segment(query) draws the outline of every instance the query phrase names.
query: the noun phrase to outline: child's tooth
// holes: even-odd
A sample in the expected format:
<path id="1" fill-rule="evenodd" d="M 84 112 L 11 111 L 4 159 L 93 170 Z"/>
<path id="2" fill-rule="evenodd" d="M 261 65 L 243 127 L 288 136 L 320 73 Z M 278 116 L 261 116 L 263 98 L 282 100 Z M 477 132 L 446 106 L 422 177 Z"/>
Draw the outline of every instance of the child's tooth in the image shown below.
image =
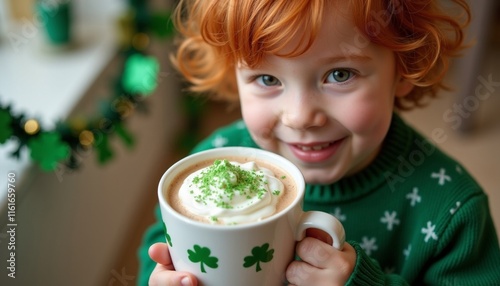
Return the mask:
<path id="1" fill-rule="evenodd" d="M 311 146 L 298 146 L 302 149 L 300 150 L 307 151 L 312 151 L 310 150 L 318 151 L 323 149 L 324 148 L 328 147 L 330 144 L 328 143 L 324 143 L 326 144 Z"/>

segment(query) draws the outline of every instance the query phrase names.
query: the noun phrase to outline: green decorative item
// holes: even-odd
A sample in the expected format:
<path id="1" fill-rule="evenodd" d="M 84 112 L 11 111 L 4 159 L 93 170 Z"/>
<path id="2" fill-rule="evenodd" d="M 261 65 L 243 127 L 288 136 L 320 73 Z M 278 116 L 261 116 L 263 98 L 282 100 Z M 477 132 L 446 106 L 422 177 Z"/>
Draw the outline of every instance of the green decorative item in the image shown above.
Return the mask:
<path id="1" fill-rule="evenodd" d="M 133 147 L 135 142 L 133 136 L 126 130 L 125 126 L 121 123 L 118 123 L 114 126 L 116 134 L 122 139 L 126 146 L 130 148 Z"/>
<path id="2" fill-rule="evenodd" d="M 167 228 L 165 223 L 163 223 L 163 227 L 165 235 L 167 242 L 170 246 L 171 247 L 173 246 L 170 235 L 168 233 Z"/>
<path id="3" fill-rule="evenodd" d="M 45 35 L 49 43 L 55 45 L 63 45 L 68 44 L 71 40 L 71 31 L 72 21 L 70 5 L 71 1 L 58 1 L 38 0 L 36 4 L 36 10 L 43 24 Z"/>
<path id="4" fill-rule="evenodd" d="M 204 265 L 214 269 L 218 268 L 218 259 L 219 258 L 210 256 L 211 252 L 211 250 L 210 249 L 206 247 L 202 247 L 198 245 L 194 245 L 194 252 L 193 250 L 189 250 L 187 251 L 189 255 L 188 257 L 191 262 L 196 263 L 200 263 L 201 271 L 202 273 L 206 273 L 206 271 Z"/>
<path id="5" fill-rule="evenodd" d="M 98 160 L 100 164 L 103 164 L 112 159 L 114 155 L 112 150 L 111 149 L 109 142 L 108 136 L 105 134 L 103 134 L 100 142 L 95 146 L 98 153 Z"/>
<path id="6" fill-rule="evenodd" d="M 158 37 L 163 38 L 167 38 L 172 37 L 175 33 L 175 28 L 173 23 L 171 19 L 171 13 L 169 12 L 157 12 L 152 14 L 151 19 L 151 25 L 153 28 L 153 30 Z"/>
<path id="7" fill-rule="evenodd" d="M 35 161 L 39 163 L 40 167 L 44 170 L 48 171 L 52 171 L 56 169 L 60 161 L 64 160 L 68 158 L 70 154 L 70 147 L 66 143 L 62 141 L 60 135 L 54 132 L 45 132 L 34 138 L 28 141 L 28 146 L 31 151 L 31 158 Z"/>
<path id="8" fill-rule="evenodd" d="M 257 246 L 252 249 L 252 254 L 251 256 L 247 256 L 244 258 L 244 262 L 243 266 L 246 268 L 253 267 L 251 266 L 256 265 L 256 272 L 258 272 L 262 270 L 261 265 L 260 267 L 260 262 L 265 263 L 269 262 L 273 259 L 274 249 L 269 249 L 269 243 L 266 243 L 261 246 Z"/>
<path id="9" fill-rule="evenodd" d="M 5 110 L 0 110 L 0 144 L 2 144 L 6 142 L 12 135 L 13 131 L 11 127 L 12 118 L 9 112 Z"/>
<path id="10" fill-rule="evenodd" d="M 187 124 L 177 143 L 178 148 L 186 152 L 194 148 L 201 138 L 199 138 L 200 135 L 201 123 L 204 113 L 204 101 L 197 97 L 191 94 L 186 94 L 182 98 L 182 105 L 184 113 L 187 115 Z M 186 87 L 182 88 L 186 90 Z"/>
<path id="11" fill-rule="evenodd" d="M 14 152 L 9 155 L 13 158 L 19 160 L 24 149 L 30 147 L 32 160 L 40 164 L 43 170 L 52 171 L 59 167 L 65 167 L 72 170 L 77 169 L 81 166 L 81 157 L 77 154 L 82 150 L 95 149 L 99 164 L 104 164 L 114 158 L 114 153 L 110 141 L 113 135 L 117 135 L 129 149 L 135 145 L 135 138 L 126 128 L 126 118 L 135 113 L 143 113 L 147 112 L 145 97 L 151 94 L 157 86 L 160 66 L 157 60 L 151 56 L 146 56 L 146 49 L 150 41 L 150 34 L 159 37 L 169 37 L 175 34 L 169 11 L 158 11 L 150 12 L 146 1 L 142 0 L 129 1 L 129 8 L 118 23 L 122 29 L 120 54 L 124 59 L 124 67 L 118 78 L 113 78 L 110 83 L 114 88 L 111 95 L 97 106 L 99 110 L 95 115 L 87 117 L 80 116 L 55 123 L 57 128 L 46 129 L 28 114 L 13 114 L 10 103 L 3 103 L 4 99 L 0 97 L 0 146 L 9 141 L 17 145 Z M 35 0 L 35 12 L 47 39 L 51 45 L 63 47 L 71 41 L 71 28 L 72 24 L 71 9 L 72 1 Z M 9 94 L 8 97 L 15 98 L 15 94 Z"/>
<path id="12" fill-rule="evenodd" d="M 159 70 L 159 66 L 158 62 L 155 58 L 146 56 L 137 53 L 129 57 L 129 58 L 126 62 L 122 81 L 124 90 L 130 93 L 134 94 L 136 93 L 144 95 L 148 95 L 154 91 L 157 86 L 157 78 Z"/>

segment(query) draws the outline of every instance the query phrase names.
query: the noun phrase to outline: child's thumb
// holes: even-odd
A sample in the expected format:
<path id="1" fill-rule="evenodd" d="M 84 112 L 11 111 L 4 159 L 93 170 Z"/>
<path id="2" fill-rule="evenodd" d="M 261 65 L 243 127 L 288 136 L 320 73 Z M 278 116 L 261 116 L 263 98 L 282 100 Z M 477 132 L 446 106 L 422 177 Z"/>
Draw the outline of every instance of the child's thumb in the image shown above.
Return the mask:
<path id="1" fill-rule="evenodd" d="M 173 270 L 173 266 L 171 260 L 168 247 L 166 243 L 156 243 L 152 245 L 151 245 L 148 251 L 148 253 L 152 260 L 156 262 L 157 263 L 164 265 L 168 267 L 172 267 L 172 271 Z"/>

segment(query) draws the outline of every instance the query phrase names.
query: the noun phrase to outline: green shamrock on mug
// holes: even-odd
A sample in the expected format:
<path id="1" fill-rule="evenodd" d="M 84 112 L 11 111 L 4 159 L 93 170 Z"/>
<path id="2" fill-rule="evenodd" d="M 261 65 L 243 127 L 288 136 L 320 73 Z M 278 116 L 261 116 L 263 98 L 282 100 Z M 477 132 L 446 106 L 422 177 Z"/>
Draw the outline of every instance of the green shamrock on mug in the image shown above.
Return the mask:
<path id="1" fill-rule="evenodd" d="M 189 249 L 188 251 L 187 251 L 189 255 L 188 257 L 191 262 L 196 263 L 200 263 L 202 273 L 206 273 L 204 266 L 205 264 L 209 267 L 214 269 L 218 268 L 218 259 L 219 258 L 210 256 L 211 252 L 211 250 L 210 249 L 206 247 L 202 247 L 198 245 L 194 245 L 194 251 Z"/>
<path id="2" fill-rule="evenodd" d="M 247 256 L 244 258 L 244 262 L 243 267 L 248 268 L 256 264 L 256 272 L 258 272 L 262 270 L 260 266 L 260 262 L 266 263 L 271 261 L 273 259 L 274 249 L 267 250 L 269 249 L 269 243 L 266 243 L 261 246 L 257 246 L 252 249 L 252 254 L 251 256 Z"/>
<path id="3" fill-rule="evenodd" d="M 169 234 L 165 223 L 163 223 L 163 228 L 165 236 L 167 242 L 170 246 L 170 247 L 174 246 L 172 244 L 171 238 Z"/>

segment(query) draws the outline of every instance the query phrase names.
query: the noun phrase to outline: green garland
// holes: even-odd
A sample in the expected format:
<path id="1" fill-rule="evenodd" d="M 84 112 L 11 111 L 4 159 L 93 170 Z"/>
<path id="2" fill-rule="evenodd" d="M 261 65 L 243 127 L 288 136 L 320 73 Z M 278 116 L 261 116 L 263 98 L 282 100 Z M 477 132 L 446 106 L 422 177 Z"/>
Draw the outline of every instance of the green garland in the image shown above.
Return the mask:
<path id="1" fill-rule="evenodd" d="M 124 58 L 124 65 L 122 71 L 114 85 L 114 94 L 107 100 L 101 103 L 98 115 L 90 118 L 70 118 L 64 121 L 57 122 L 55 128 L 49 130 L 41 127 L 37 119 L 31 118 L 25 114 L 13 114 L 11 105 L 0 103 L 0 145 L 12 140 L 18 143 L 11 155 L 15 158 L 19 159 L 23 149 L 29 149 L 31 159 L 39 165 L 44 171 L 53 171 L 62 166 L 72 169 L 77 169 L 80 165 L 80 158 L 79 153 L 92 149 L 96 151 L 99 163 L 104 164 L 113 158 L 113 151 L 109 142 L 110 138 L 116 134 L 128 147 L 134 146 L 134 137 L 127 130 L 125 126 L 126 119 L 136 110 L 140 112 L 146 110 L 144 99 L 156 89 L 159 70 L 159 63 L 154 57 L 146 55 L 145 51 L 149 44 L 149 34 L 162 38 L 173 36 L 174 31 L 169 12 L 160 12 L 150 13 L 144 1 L 130 0 L 130 10 L 120 20 L 122 47 L 121 53 Z"/>

